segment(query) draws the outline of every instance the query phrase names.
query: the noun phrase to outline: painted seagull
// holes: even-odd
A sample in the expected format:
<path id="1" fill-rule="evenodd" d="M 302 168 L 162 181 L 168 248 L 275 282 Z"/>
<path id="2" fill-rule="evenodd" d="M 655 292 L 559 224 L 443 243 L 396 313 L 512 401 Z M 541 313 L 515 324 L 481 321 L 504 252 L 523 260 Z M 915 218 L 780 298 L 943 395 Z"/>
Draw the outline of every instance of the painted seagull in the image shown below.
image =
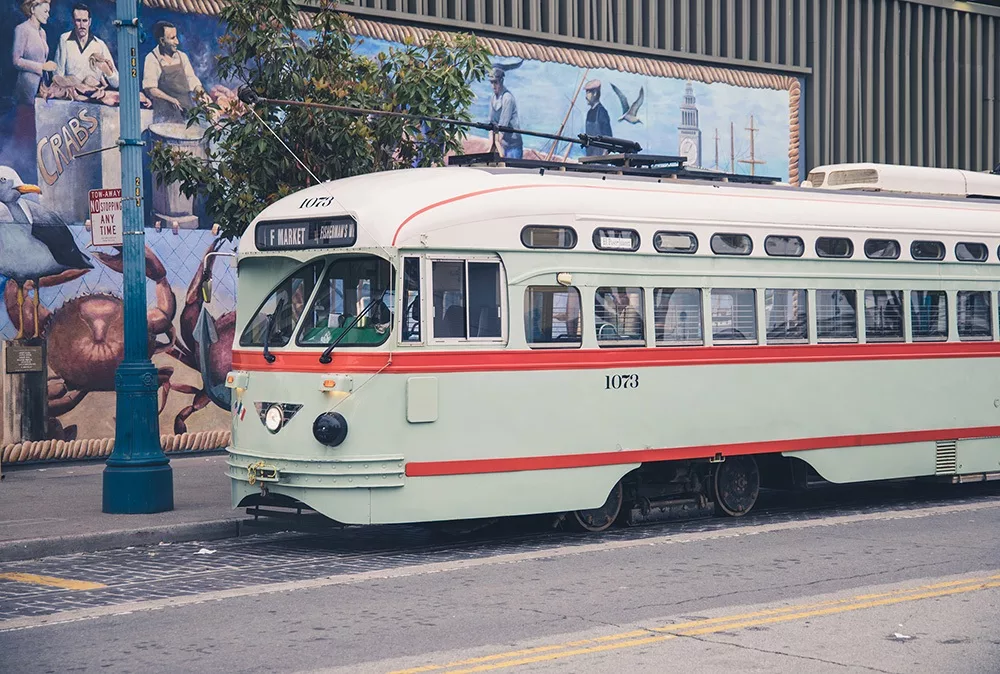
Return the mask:
<path id="1" fill-rule="evenodd" d="M 622 107 L 622 116 L 616 121 L 625 121 L 632 124 L 641 123 L 641 120 L 637 117 L 639 109 L 644 101 L 644 88 L 641 86 L 638 96 L 630 106 L 626 95 L 611 82 L 611 87 L 619 99 Z"/>
<path id="2" fill-rule="evenodd" d="M 19 315 L 24 302 L 23 286 L 27 280 L 34 280 L 35 296 L 34 336 L 38 338 L 40 329 L 38 317 L 40 277 L 58 274 L 69 269 L 92 270 L 93 265 L 77 246 L 73 237 L 65 223 L 57 214 L 37 203 L 21 198 L 27 193 L 41 194 L 40 187 L 25 184 L 12 168 L 0 165 L 0 201 L 10 213 L 10 222 L 0 222 L 0 275 L 6 276 L 18 283 L 18 303 Z M 17 339 L 23 337 L 23 320 L 19 320 Z"/>

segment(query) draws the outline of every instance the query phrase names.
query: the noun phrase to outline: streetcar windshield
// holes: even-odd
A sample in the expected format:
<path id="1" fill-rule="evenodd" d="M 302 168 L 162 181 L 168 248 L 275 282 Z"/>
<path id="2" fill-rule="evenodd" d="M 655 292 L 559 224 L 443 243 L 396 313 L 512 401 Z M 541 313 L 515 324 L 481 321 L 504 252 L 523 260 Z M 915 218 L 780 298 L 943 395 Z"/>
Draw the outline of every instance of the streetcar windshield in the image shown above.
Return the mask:
<path id="1" fill-rule="evenodd" d="M 320 275 L 324 264 L 322 260 L 318 260 L 296 270 L 273 290 L 248 324 L 241 336 L 240 346 L 264 346 L 264 338 L 268 336 L 268 346 L 284 346 L 289 342 L 295 325 L 298 321 Z"/>
<path id="2" fill-rule="evenodd" d="M 394 276 L 393 269 L 389 262 L 379 257 L 369 255 L 337 258 L 331 262 L 307 311 L 296 343 L 303 346 L 327 346 L 336 341 L 345 346 L 376 346 L 384 343 L 389 337 L 395 304 L 392 283 Z M 361 320 L 354 321 L 361 314 Z"/>

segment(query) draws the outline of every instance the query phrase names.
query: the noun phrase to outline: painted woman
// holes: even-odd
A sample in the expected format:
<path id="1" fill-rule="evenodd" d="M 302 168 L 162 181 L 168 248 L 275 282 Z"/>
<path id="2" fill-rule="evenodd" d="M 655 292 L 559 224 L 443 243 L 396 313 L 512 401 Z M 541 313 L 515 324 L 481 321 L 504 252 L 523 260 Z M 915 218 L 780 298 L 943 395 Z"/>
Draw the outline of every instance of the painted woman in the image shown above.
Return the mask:
<path id="1" fill-rule="evenodd" d="M 44 26 L 48 22 L 50 11 L 50 4 L 48 0 L 25 0 L 20 7 L 27 19 L 15 28 L 13 41 L 12 62 L 18 74 L 15 89 L 15 101 L 19 104 L 31 104 L 37 93 L 43 72 L 54 69 L 54 64 L 47 60 L 49 49 Z"/>

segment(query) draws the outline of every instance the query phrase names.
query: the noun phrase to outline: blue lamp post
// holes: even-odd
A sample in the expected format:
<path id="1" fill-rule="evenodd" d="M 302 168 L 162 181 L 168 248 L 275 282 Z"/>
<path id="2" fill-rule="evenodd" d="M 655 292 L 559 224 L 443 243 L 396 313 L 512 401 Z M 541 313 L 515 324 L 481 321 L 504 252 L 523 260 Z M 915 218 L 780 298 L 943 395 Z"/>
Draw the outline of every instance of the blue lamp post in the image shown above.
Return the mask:
<path id="1" fill-rule="evenodd" d="M 172 469 L 160 445 L 156 394 L 158 386 L 157 372 L 148 357 L 146 307 L 142 168 L 142 142 L 140 138 L 138 31 L 137 0 L 117 0 L 118 58 L 120 77 L 120 116 L 123 213 L 123 253 L 125 358 L 116 371 L 116 435 L 114 448 L 103 474 L 103 511 L 107 513 L 154 513 L 173 509 Z"/>

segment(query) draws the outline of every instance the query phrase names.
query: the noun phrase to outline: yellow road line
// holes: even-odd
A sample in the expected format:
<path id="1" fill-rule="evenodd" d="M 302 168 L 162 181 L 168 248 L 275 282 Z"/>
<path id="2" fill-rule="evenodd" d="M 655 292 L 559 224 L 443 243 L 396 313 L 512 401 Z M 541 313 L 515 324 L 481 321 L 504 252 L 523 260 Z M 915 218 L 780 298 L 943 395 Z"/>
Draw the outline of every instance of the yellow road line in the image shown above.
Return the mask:
<path id="1" fill-rule="evenodd" d="M 872 608 L 931 598 L 936 598 L 992 588 L 1000 587 L 1000 581 L 993 582 L 982 582 L 972 585 L 887 598 L 878 600 L 812 610 L 786 615 L 747 621 L 727 623 L 699 629 L 684 630 L 679 633 L 685 636 L 694 636 L 733 629 L 739 629 L 744 627 L 770 624 Z"/>
<path id="2" fill-rule="evenodd" d="M 645 636 L 650 634 L 649 630 L 643 629 L 624 633 L 589 639 L 531 648 L 464 660 L 441 665 L 430 665 L 392 672 L 389 674 L 418 674 L 426 672 L 448 669 L 454 667 L 505 659 L 518 656 L 533 654 L 608 641 L 616 641 L 624 638 Z"/>
<path id="3" fill-rule="evenodd" d="M 513 651 L 437 665 L 430 665 L 392 672 L 391 674 L 421 674 L 427 672 L 447 670 L 448 674 L 470 674 L 612 650 L 622 649 L 670 640 L 683 636 L 695 636 L 760 625 L 780 623 L 963 593 L 1000 587 L 1000 574 L 992 576 L 945 582 L 805 605 L 799 605 L 662 626 L 594 638 Z"/>
<path id="4" fill-rule="evenodd" d="M 100 583 L 59 578 L 55 577 L 23 573 L 0 573 L 0 579 L 32 584 L 55 587 L 71 590 L 89 590 L 100 589 L 108 586 Z"/>

